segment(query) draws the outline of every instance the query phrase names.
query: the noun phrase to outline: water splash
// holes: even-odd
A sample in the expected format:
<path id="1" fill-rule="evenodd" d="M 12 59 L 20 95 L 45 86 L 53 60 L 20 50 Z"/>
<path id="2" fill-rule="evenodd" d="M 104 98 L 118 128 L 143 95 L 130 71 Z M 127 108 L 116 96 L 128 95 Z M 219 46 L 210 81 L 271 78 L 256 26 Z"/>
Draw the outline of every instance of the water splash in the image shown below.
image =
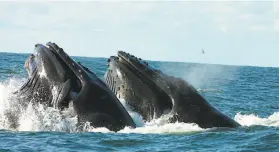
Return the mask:
<path id="1" fill-rule="evenodd" d="M 146 124 L 145 123 L 141 115 L 136 112 L 132 110 L 131 110 L 130 106 L 125 103 L 127 102 L 123 99 L 120 99 L 120 101 L 125 108 L 127 110 L 129 114 L 132 118 L 137 127 L 142 127 Z"/>
<path id="2" fill-rule="evenodd" d="M 173 123 L 169 123 L 166 121 L 164 121 L 165 119 L 161 117 L 162 118 L 155 119 L 150 122 L 148 122 L 142 127 L 138 127 L 134 129 L 127 127 L 122 130 L 119 131 L 119 133 L 131 133 L 150 134 L 177 134 L 184 133 L 182 134 L 198 132 L 209 130 L 200 128 L 197 124 L 189 123 L 183 123 L 179 122 Z"/>
<path id="3" fill-rule="evenodd" d="M 18 131 L 57 131 L 72 132 L 76 132 L 77 117 L 75 116 L 70 115 L 66 115 L 67 111 L 71 109 L 67 109 L 62 113 L 57 109 L 51 107 L 47 107 L 41 104 L 35 104 L 30 103 L 27 107 L 22 113 L 19 119 L 19 124 Z"/>
<path id="4" fill-rule="evenodd" d="M 23 131 L 59 131 L 74 132 L 76 131 L 77 117 L 73 115 L 71 109 L 66 109 L 65 111 L 61 111 L 57 109 L 40 104 L 33 104 L 30 102 L 27 106 L 23 105 L 18 101 L 13 100 L 12 96 L 12 92 L 16 90 L 22 85 L 24 81 L 22 81 L 15 79 L 10 79 L 0 84 L 0 129 L 12 130 Z"/>
<path id="5" fill-rule="evenodd" d="M 89 125 L 89 123 L 85 123 L 82 127 L 78 129 L 77 124 L 77 117 L 74 113 L 73 109 L 70 108 L 63 111 L 50 107 L 47 107 L 41 104 L 34 104 L 30 103 L 25 106 L 20 105 L 18 101 L 14 101 L 10 99 L 11 94 L 21 86 L 25 82 L 22 80 L 12 78 L 4 82 L 0 82 L 0 129 L 20 131 L 51 131 L 74 132 L 84 131 L 85 132 L 92 132 L 113 133 L 106 128 L 95 128 Z M 201 128 L 196 124 L 190 123 L 180 123 L 182 122 L 170 123 L 168 121 L 169 115 L 163 115 L 162 117 L 153 120 L 149 122 L 145 122 L 142 118 L 138 113 L 131 110 L 129 106 L 126 105 L 124 100 L 120 100 L 131 116 L 136 124 L 137 128 L 126 127 L 117 133 L 129 133 L 152 134 L 168 134 L 170 133 L 175 134 L 199 132 L 209 130 Z M 244 115 L 237 113 L 234 119 L 238 122 L 243 126 L 249 126 L 258 125 L 279 127 L 279 116 L 278 111 L 266 118 L 261 118 L 253 114 Z"/>
<path id="6" fill-rule="evenodd" d="M 237 113 L 234 118 L 234 120 L 238 122 L 243 126 L 253 126 L 257 125 L 266 126 L 271 126 L 278 127 L 279 125 L 279 112 L 274 112 L 274 113 L 266 118 L 261 118 L 258 116 L 254 114 L 242 115 L 241 113 Z"/>
<path id="7" fill-rule="evenodd" d="M 168 121 L 171 116 L 167 114 L 160 117 L 161 118 L 154 119 L 149 122 L 145 122 L 142 118 L 142 116 L 136 112 L 131 110 L 129 106 L 126 104 L 125 100 L 121 99 L 121 103 L 123 104 L 125 108 L 129 113 L 132 118 L 136 124 L 137 126 L 138 127 L 134 129 L 134 128 L 127 127 L 119 131 L 119 133 L 132 133 L 151 134 L 171 133 L 182 133 L 195 132 L 207 130 L 200 128 L 197 124 L 187 123 L 183 123 L 179 122 L 173 123 L 169 123 Z"/>
<path id="8" fill-rule="evenodd" d="M 20 87 L 23 81 L 22 81 L 12 78 L 7 81 L 3 82 L 0 83 L 0 129 L 7 129 L 14 130 L 10 128 L 17 126 L 16 125 L 15 120 L 19 116 L 16 114 L 20 113 L 19 109 L 20 110 L 18 105 L 14 102 L 9 100 L 10 95 L 18 88 Z"/>

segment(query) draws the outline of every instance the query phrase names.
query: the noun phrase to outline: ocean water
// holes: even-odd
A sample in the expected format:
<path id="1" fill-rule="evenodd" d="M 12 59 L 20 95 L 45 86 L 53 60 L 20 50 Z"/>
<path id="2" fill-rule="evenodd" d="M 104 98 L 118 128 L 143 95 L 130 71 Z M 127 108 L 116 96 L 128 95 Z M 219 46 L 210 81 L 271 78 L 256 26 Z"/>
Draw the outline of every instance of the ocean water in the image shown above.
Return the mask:
<path id="1" fill-rule="evenodd" d="M 203 64 L 187 63 L 161 62 L 149 61 L 150 65 L 163 71 L 168 74 L 183 78 L 188 81 L 215 107 L 241 124 L 242 126 L 234 129 L 224 128 L 218 128 L 202 129 L 195 124 L 187 123 L 167 123 L 165 116 L 148 122 L 143 122 L 142 118 L 136 113 L 132 111 L 125 105 L 125 101 L 121 100 L 122 103 L 129 112 L 138 127 L 134 129 L 127 127 L 118 132 L 112 132 L 105 128 L 95 128 L 85 125 L 82 131 L 78 131 L 76 127 L 77 120 L 76 116 L 71 115 L 71 111 L 59 111 L 53 108 L 30 104 L 25 108 L 18 106 L 16 101 L 9 99 L 11 93 L 19 88 L 27 78 L 27 73 L 23 67 L 27 54 L 0 53 L 0 151 L 70 151 L 170 151 L 219 151 L 223 152 L 228 151 L 279 151 L 279 106 L 278 102 L 279 98 L 279 68 L 264 67 L 232 66 Z M 74 57 L 75 61 L 79 61 L 97 74 L 102 79 L 107 67 L 105 58 L 96 58 Z M 18 113 L 18 128 L 11 127 L 10 116 L 11 113 Z"/>

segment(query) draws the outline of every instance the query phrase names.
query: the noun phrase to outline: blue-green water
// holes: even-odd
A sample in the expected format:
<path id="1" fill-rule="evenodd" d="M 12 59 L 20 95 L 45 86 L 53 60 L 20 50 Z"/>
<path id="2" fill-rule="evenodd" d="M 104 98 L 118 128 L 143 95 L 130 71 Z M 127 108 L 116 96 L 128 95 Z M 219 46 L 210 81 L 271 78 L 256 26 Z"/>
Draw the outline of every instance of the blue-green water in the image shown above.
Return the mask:
<path id="1" fill-rule="evenodd" d="M 85 126 L 83 131 L 77 131 L 75 125 L 77 122 L 76 117 L 71 115 L 71 111 L 61 112 L 52 108 L 47 108 L 42 105 L 36 106 L 30 104 L 27 108 L 17 107 L 16 102 L 9 99 L 10 94 L 21 86 L 27 78 L 27 74 L 23 67 L 27 54 L 20 54 L 0 53 L 0 151 L 114 151 L 222 151 L 278 151 L 279 147 L 279 112 L 279 78 L 279 68 L 236 66 L 229 66 L 186 63 L 156 62 L 150 62 L 150 65 L 160 69 L 168 74 L 183 78 L 193 84 L 204 97 L 215 107 L 227 115 L 233 118 L 243 126 L 235 129 L 203 129 L 194 124 L 177 123 L 171 124 L 166 121 L 164 117 L 148 122 L 143 122 L 139 115 L 128 109 L 129 112 L 138 126 L 136 129 L 126 128 L 116 133 L 108 131 L 106 128 L 94 128 Z M 102 79 L 107 67 L 105 58 L 92 58 L 74 57 L 75 60 L 79 61 L 93 71 Z M 11 127 L 10 122 L 9 113 L 19 113 L 18 126 L 16 129 Z M 121 100 L 124 105 L 125 101 Z"/>

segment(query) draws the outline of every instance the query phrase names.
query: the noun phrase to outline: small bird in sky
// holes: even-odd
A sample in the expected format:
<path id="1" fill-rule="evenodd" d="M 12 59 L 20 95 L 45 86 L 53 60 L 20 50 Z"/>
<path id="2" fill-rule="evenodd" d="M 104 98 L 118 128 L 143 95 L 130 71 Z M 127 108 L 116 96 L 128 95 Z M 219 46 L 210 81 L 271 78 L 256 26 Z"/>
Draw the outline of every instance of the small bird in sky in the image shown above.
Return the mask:
<path id="1" fill-rule="evenodd" d="M 204 48 L 203 50 L 202 48 L 202 53 L 205 54 Z"/>

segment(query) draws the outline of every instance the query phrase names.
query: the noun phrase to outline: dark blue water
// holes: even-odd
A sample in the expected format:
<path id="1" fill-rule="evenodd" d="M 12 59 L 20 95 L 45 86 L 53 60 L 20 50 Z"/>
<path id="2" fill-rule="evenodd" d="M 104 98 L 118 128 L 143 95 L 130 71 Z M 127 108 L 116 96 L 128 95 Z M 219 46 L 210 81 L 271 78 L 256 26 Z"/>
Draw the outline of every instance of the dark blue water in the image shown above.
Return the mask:
<path id="1" fill-rule="evenodd" d="M 63 114 L 56 109 L 39 106 L 30 105 L 25 109 L 20 109 L 19 127 L 14 129 L 9 126 L 9 122 L 8 113 L 17 112 L 15 102 L 8 100 L 10 93 L 20 87 L 26 79 L 27 74 L 23 67 L 27 54 L 20 54 L 0 53 L 0 151 L 222 151 L 278 151 L 279 147 L 279 113 L 279 106 L 278 102 L 279 98 L 279 69 L 268 67 L 230 66 L 188 63 L 156 62 L 150 61 L 150 65 L 163 71 L 168 74 L 183 78 L 193 84 L 204 97 L 215 107 L 240 123 L 242 127 L 235 129 L 204 129 L 200 128 L 195 124 L 188 124 L 180 123 L 170 124 L 166 122 L 164 118 L 160 118 L 151 122 L 143 122 L 140 116 L 127 109 L 139 127 L 135 129 L 126 128 L 117 133 L 108 131 L 106 128 L 93 128 L 85 126 L 84 131 L 78 132 L 75 127 L 76 120 L 75 117 L 67 117 L 67 113 Z M 102 79 L 107 67 L 105 58 L 96 58 L 74 57 L 75 61 L 79 61 L 97 74 Z"/>

